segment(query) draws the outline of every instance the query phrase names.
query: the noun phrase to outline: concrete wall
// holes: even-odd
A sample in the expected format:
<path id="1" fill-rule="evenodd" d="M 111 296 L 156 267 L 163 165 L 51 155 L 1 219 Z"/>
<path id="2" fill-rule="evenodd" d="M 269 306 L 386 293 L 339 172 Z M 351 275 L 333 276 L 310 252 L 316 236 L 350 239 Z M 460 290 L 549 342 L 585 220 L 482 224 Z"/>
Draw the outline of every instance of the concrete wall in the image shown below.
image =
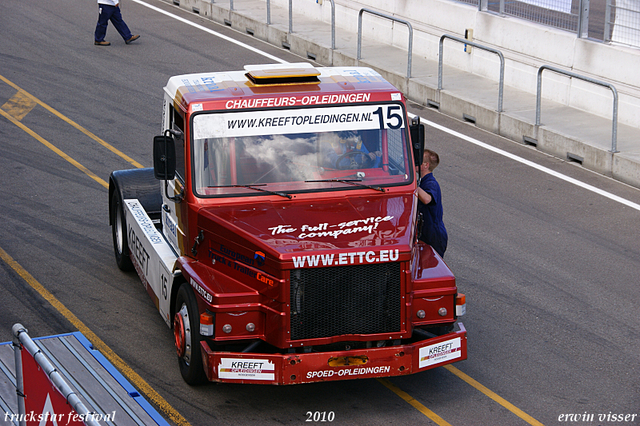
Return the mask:
<path id="1" fill-rule="evenodd" d="M 382 12 L 411 22 L 414 30 L 413 53 L 433 61 L 438 61 L 438 46 L 440 35 L 447 34 L 463 37 L 466 29 L 472 29 L 475 42 L 501 51 L 505 58 L 505 84 L 535 95 L 537 87 L 537 70 L 542 65 L 549 65 L 612 84 L 616 87 L 619 97 L 618 122 L 640 128 L 640 49 L 614 45 L 577 38 L 575 34 L 511 17 L 502 17 L 486 12 L 480 12 L 473 6 L 449 0 L 335 0 L 337 32 L 341 28 L 357 32 L 358 12 L 363 7 L 376 9 Z M 611 90 L 546 71 L 543 74 L 543 97 L 611 119 L 612 99 Z M 363 18 L 363 33 L 368 38 L 407 49 L 408 33 L 406 26 L 365 14 Z M 497 79 L 496 68 L 498 61 L 495 55 L 485 54 L 475 48 L 473 55 L 447 52 L 445 59 L 449 65 L 492 79 Z M 324 0 L 321 5 L 314 0 L 294 0 L 293 5 L 295 11 L 328 23 L 332 22 L 330 1 Z M 288 0 L 271 0 L 271 4 L 288 8 Z"/>

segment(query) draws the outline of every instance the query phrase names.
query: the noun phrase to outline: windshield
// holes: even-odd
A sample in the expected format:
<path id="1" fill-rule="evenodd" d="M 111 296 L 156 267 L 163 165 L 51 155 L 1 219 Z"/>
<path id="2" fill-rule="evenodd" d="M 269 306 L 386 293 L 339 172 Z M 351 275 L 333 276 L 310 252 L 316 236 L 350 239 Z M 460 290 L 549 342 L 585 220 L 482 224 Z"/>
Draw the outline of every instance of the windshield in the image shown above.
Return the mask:
<path id="1" fill-rule="evenodd" d="M 195 194 L 199 196 L 217 196 L 255 194 L 263 196 L 264 190 L 290 193 L 337 189 L 349 190 L 365 187 L 354 183 L 377 187 L 407 183 L 412 179 L 404 111 L 401 104 L 372 105 L 278 110 L 267 110 L 226 113 L 202 113 L 193 118 L 193 142 L 192 161 Z"/>

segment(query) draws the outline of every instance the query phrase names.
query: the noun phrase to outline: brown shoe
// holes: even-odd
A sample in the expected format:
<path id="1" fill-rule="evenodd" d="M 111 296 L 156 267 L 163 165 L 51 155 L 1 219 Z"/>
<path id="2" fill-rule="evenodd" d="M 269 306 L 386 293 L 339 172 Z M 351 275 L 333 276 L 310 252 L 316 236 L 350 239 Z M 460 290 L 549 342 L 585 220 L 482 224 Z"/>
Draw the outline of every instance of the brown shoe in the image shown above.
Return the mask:
<path id="1" fill-rule="evenodd" d="M 132 37 L 127 40 L 124 41 L 126 42 L 124 43 L 129 44 L 136 40 L 141 36 L 139 35 L 133 35 Z"/>
<path id="2" fill-rule="evenodd" d="M 110 42 L 106 41 L 102 40 L 104 41 L 95 41 L 94 43 L 95 45 L 104 46 L 109 46 L 110 44 Z"/>

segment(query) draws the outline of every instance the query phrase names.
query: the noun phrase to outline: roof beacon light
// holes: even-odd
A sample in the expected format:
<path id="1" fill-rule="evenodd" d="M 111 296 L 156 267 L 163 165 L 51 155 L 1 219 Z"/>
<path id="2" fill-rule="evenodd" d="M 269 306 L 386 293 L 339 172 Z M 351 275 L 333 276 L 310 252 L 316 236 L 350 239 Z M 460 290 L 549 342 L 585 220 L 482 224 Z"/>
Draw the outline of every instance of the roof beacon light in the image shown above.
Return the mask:
<path id="1" fill-rule="evenodd" d="M 299 66 L 289 66 L 287 67 L 266 67 L 258 68 L 246 67 L 247 72 L 246 76 L 251 82 L 257 85 L 288 84 L 311 83 L 319 83 L 320 71 L 312 66 L 305 67 Z"/>

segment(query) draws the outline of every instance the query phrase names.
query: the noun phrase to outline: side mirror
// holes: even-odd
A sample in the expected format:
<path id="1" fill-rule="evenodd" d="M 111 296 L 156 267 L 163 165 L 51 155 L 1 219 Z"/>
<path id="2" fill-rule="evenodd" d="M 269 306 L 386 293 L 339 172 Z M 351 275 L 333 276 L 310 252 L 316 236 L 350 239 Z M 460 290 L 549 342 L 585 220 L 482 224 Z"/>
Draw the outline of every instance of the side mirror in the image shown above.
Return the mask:
<path id="1" fill-rule="evenodd" d="M 420 117 L 417 116 L 411 119 L 410 129 L 410 133 L 413 151 L 414 159 L 415 166 L 419 166 L 422 164 L 423 160 L 425 137 L 425 125 L 420 123 Z"/>
<path id="2" fill-rule="evenodd" d="M 173 137 L 165 135 L 166 136 L 155 136 L 153 142 L 153 151 L 154 173 L 155 178 L 159 180 L 173 180 L 175 177 L 176 164 L 175 143 Z"/>

